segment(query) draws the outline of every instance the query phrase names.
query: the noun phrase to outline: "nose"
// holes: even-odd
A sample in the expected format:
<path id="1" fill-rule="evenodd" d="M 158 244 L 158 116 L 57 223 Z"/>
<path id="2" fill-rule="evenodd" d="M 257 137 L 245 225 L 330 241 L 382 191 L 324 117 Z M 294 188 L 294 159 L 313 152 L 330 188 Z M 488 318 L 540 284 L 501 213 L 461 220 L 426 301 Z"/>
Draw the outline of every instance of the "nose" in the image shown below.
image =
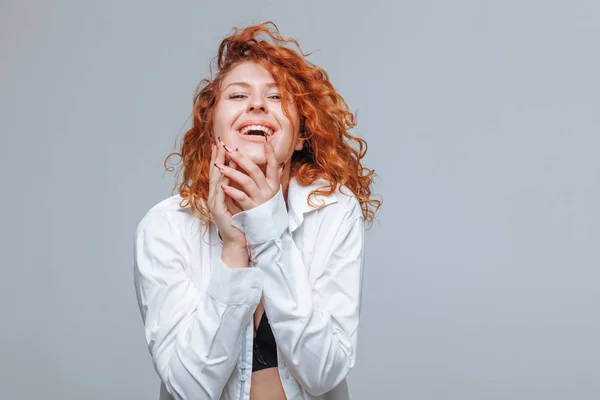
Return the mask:
<path id="1" fill-rule="evenodd" d="M 267 111 L 266 104 L 263 98 L 258 96 L 251 98 L 247 108 L 247 112 L 251 113 L 254 112 L 262 112 L 266 113 Z"/>

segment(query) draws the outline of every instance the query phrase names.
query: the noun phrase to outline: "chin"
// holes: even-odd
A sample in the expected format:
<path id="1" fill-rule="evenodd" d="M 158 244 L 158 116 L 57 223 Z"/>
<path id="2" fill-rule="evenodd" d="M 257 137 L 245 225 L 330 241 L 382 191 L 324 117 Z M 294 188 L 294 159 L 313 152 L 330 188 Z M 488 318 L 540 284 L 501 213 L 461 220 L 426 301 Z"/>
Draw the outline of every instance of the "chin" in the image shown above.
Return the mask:
<path id="1" fill-rule="evenodd" d="M 240 145 L 237 150 L 246 157 L 248 157 L 251 161 L 260 166 L 262 165 L 266 165 L 266 158 L 264 153 L 264 149 L 262 147 L 254 146 L 245 146 L 241 144 Z"/>

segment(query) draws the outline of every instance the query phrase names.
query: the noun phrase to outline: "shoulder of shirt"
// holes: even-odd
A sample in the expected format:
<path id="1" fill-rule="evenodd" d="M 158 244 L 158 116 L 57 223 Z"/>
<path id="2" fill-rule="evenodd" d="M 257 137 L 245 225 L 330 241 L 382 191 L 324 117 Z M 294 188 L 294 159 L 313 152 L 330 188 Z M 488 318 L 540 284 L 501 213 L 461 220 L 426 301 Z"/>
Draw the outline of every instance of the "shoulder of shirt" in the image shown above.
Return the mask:
<path id="1" fill-rule="evenodd" d="M 180 194 L 176 194 L 164 199 L 153 206 L 147 211 L 147 214 L 155 212 L 180 212 L 187 213 L 191 212 L 190 210 L 190 206 L 183 207 L 180 205 L 182 198 Z"/>
<path id="2" fill-rule="evenodd" d="M 196 223 L 202 222 L 194 216 L 189 205 L 183 206 L 180 205 L 182 198 L 178 193 L 169 197 L 155 204 L 147 211 L 138 224 L 138 230 L 142 227 L 148 224 L 154 224 L 158 223 L 160 225 L 165 223 L 171 225 L 187 225 L 191 226 Z"/>
<path id="3" fill-rule="evenodd" d="M 360 203 L 355 195 L 347 186 L 343 185 L 338 185 L 335 193 L 339 202 L 335 203 L 342 208 L 343 208 L 349 219 L 363 218 L 362 209 Z"/>
<path id="4" fill-rule="evenodd" d="M 351 190 L 346 185 L 338 185 L 333 193 L 327 196 L 322 194 L 317 194 L 311 198 L 316 205 L 325 205 L 319 209 L 327 212 L 342 213 L 347 214 L 348 217 L 362 217 L 362 212 L 359 201 Z M 293 182 L 296 186 L 296 192 L 301 198 L 290 199 L 296 204 L 295 208 L 302 213 L 313 211 L 315 208 L 308 203 L 311 192 L 320 188 L 327 188 L 330 182 L 324 179 L 319 179 L 309 185 L 305 186 L 300 186 L 297 182 Z"/>

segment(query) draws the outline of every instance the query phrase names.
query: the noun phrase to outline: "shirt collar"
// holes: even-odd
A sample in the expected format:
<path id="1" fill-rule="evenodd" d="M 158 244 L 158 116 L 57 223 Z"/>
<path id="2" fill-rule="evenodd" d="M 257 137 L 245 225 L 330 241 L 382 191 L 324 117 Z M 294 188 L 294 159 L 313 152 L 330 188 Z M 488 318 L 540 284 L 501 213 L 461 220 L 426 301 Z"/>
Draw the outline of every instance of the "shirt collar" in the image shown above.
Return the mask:
<path id="1" fill-rule="evenodd" d="M 328 183 L 325 179 L 318 179 L 310 185 L 304 186 L 299 184 L 295 177 L 290 177 L 287 199 L 290 232 L 296 230 L 302 224 L 305 214 L 317 209 L 309 204 L 308 199 L 311 192 L 320 188 L 327 187 Z M 327 196 L 320 194 L 315 194 L 312 198 L 314 204 L 318 207 L 336 203 L 338 200 L 335 190 L 331 195 Z"/>

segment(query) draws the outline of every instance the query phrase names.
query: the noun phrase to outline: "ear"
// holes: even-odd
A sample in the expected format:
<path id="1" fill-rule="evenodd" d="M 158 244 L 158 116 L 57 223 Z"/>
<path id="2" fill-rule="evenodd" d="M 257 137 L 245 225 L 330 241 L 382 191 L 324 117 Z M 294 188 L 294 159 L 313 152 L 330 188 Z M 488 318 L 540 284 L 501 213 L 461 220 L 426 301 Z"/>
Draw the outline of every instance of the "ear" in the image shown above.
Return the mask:
<path id="1" fill-rule="evenodd" d="M 303 149 L 304 145 L 304 139 L 300 137 L 299 136 L 296 140 L 296 142 L 294 148 L 295 151 L 299 151 Z"/>

